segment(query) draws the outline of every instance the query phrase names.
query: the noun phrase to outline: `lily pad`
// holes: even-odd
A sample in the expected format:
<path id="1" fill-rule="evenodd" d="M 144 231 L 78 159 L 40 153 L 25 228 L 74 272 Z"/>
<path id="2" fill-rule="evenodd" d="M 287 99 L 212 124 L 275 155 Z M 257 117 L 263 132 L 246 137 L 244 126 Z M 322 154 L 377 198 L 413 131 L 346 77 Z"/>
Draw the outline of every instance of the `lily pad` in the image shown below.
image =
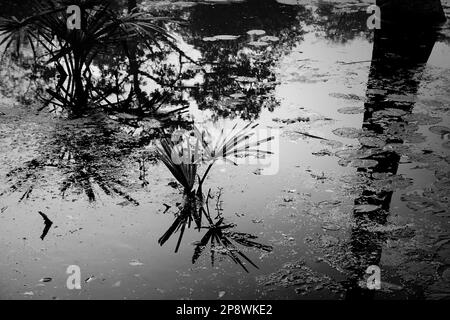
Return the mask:
<path id="1" fill-rule="evenodd" d="M 258 36 L 265 35 L 266 33 L 266 31 L 262 30 L 250 30 L 246 33 L 249 35 L 254 35 Z"/>
<path id="2" fill-rule="evenodd" d="M 257 47 L 261 47 L 268 46 L 269 44 L 268 42 L 260 41 L 251 41 L 253 42 L 249 42 L 249 45 Z"/>
<path id="3" fill-rule="evenodd" d="M 330 148 L 336 149 L 341 148 L 343 145 L 343 143 L 339 141 L 333 140 L 321 140 L 320 143 L 327 146 L 332 147 Z"/>
<path id="4" fill-rule="evenodd" d="M 361 204 L 363 205 L 358 205 L 354 207 L 355 212 L 360 213 L 366 213 L 373 212 L 381 208 L 380 206 L 369 204 Z"/>
<path id="5" fill-rule="evenodd" d="M 358 107 L 345 107 L 343 108 L 337 109 L 338 113 L 345 114 L 359 114 L 364 113 L 364 108 Z"/>
<path id="6" fill-rule="evenodd" d="M 438 213 L 443 213 L 446 211 L 446 207 L 445 207 L 438 202 L 432 199 L 420 195 L 418 194 L 413 193 L 409 194 L 401 195 L 401 200 L 407 202 L 407 207 L 415 211 L 418 211 L 426 213 L 427 212 L 435 214 Z"/>
<path id="7" fill-rule="evenodd" d="M 267 42 L 275 42 L 279 41 L 279 38 L 275 36 L 264 36 L 260 38 L 260 41 Z"/>
<path id="8" fill-rule="evenodd" d="M 393 108 L 388 108 L 386 109 L 380 110 L 373 113 L 373 117 L 375 118 L 392 117 L 400 117 L 408 113 L 405 110 Z"/>
<path id="9" fill-rule="evenodd" d="M 355 128 L 349 127 L 345 127 L 343 128 L 339 128 L 332 131 L 335 135 L 346 138 L 354 139 L 358 138 L 361 135 L 362 131 L 363 130 Z"/>
<path id="10" fill-rule="evenodd" d="M 329 95 L 332 97 L 340 99 L 352 100 L 363 101 L 365 100 L 365 98 L 357 95 L 356 94 L 352 94 L 336 93 L 330 93 Z"/>
<path id="11" fill-rule="evenodd" d="M 441 135 L 444 135 L 450 133 L 450 128 L 443 126 L 433 126 L 429 128 L 429 131 L 435 134 L 443 136 Z"/>
<path id="12" fill-rule="evenodd" d="M 371 147 L 383 147 L 385 144 L 386 146 L 386 141 L 383 139 L 375 137 L 371 137 L 363 136 L 365 137 L 361 137 L 358 139 L 361 144 L 361 145 Z"/>
<path id="13" fill-rule="evenodd" d="M 143 263 L 138 260 L 135 259 L 133 260 L 128 264 L 131 266 L 140 266 L 144 265 Z"/>
<path id="14" fill-rule="evenodd" d="M 235 35 L 215 35 L 217 36 L 207 37 L 203 38 L 203 41 L 209 42 L 220 41 L 230 41 L 238 39 L 241 36 Z"/>
<path id="15" fill-rule="evenodd" d="M 378 161 L 370 159 L 358 159 L 350 161 L 349 165 L 352 167 L 361 168 L 369 168 L 374 167 L 378 165 Z"/>
<path id="16" fill-rule="evenodd" d="M 411 122 L 415 122 L 420 125 L 432 125 L 440 123 L 443 119 L 439 117 L 433 117 L 426 113 L 412 113 L 414 114 L 409 114 L 404 116 L 403 119 L 406 121 Z"/>

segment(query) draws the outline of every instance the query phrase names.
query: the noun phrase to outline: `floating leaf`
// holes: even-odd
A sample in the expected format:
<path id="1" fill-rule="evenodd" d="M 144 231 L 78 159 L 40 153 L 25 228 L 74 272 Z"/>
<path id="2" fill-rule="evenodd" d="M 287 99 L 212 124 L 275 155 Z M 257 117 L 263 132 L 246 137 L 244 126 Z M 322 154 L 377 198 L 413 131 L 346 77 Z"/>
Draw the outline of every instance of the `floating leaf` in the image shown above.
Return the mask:
<path id="1" fill-rule="evenodd" d="M 357 160 L 353 160 L 349 163 L 351 167 L 364 168 L 369 168 L 374 167 L 378 165 L 378 161 L 369 159 L 355 159 Z"/>
<path id="2" fill-rule="evenodd" d="M 354 207 L 355 212 L 360 213 L 366 213 L 373 212 L 381 208 L 380 206 L 369 204 L 364 204 L 362 205 L 358 205 Z"/>
<path id="3" fill-rule="evenodd" d="M 441 119 L 443 118 L 430 116 L 429 114 L 423 113 L 412 113 L 414 114 L 409 114 L 404 116 L 403 119 L 406 121 L 411 122 L 415 122 L 420 125 L 432 125 L 437 124 L 443 120 Z"/>
<path id="4" fill-rule="evenodd" d="M 374 137 L 370 137 L 365 136 L 363 137 L 358 138 L 358 139 L 361 144 L 361 145 L 369 147 L 382 147 L 387 144 L 386 143 L 385 140 L 380 138 Z"/>
<path id="5" fill-rule="evenodd" d="M 433 126 L 429 128 L 429 131 L 435 134 L 443 136 L 444 135 L 450 133 L 450 128 L 443 126 Z"/>
<path id="6" fill-rule="evenodd" d="M 202 40 L 206 42 L 223 41 L 230 41 L 238 39 L 241 36 L 231 35 L 215 35 L 217 36 L 207 37 L 203 38 Z"/>
<path id="7" fill-rule="evenodd" d="M 263 30 L 250 30 L 246 33 L 249 35 L 254 35 L 259 36 L 264 35 L 267 33 Z"/>
<path id="8" fill-rule="evenodd" d="M 339 128 L 332 131 L 335 135 L 342 137 L 353 139 L 355 139 L 359 137 L 363 131 L 360 129 L 348 127 L 343 127 L 345 128 Z"/>
<path id="9" fill-rule="evenodd" d="M 343 145 L 343 143 L 339 141 L 333 140 L 321 140 L 320 143 L 324 145 L 328 146 L 334 149 L 341 148 Z"/>
<path id="10" fill-rule="evenodd" d="M 269 44 L 268 42 L 260 41 L 253 41 L 248 43 L 250 44 L 248 45 L 259 47 L 268 46 Z"/>
<path id="11" fill-rule="evenodd" d="M 358 107 L 344 107 L 346 108 L 341 108 L 337 110 L 338 113 L 345 114 L 360 114 L 364 112 L 364 108 Z"/>
<path id="12" fill-rule="evenodd" d="M 267 42 L 275 42 L 279 41 L 279 38 L 275 36 L 264 36 L 260 38 L 260 41 Z"/>
<path id="13" fill-rule="evenodd" d="M 336 93 L 330 93 L 329 95 L 332 97 L 342 99 L 351 100 L 355 100 L 362 101 L 366 99 L 364 98 L 354 94 L 350 94 Z"/>
<path id="14" fill-rule="evenodd" d="M 376 111 L 373 114 L 374 119 L 375 118 L 392 117 L 400 117 L 408 113 L 404 110 L 395 108 L 387 108 L 382 110 Z"/>

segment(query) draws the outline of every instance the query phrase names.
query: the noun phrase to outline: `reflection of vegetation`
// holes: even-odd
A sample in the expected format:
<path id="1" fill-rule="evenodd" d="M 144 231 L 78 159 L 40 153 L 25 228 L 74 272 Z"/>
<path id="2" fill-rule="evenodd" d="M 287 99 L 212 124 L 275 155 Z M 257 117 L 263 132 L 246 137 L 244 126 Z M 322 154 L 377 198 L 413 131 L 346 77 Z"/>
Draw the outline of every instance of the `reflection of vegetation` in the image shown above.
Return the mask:
<path id="1" fill-rule="evenodd" d="M 185 202 L 172 225 L 158 241 L 161 246 L 176 232 L 180 231 L 175 251 L 177 252 L 181 243 L 186 227 L 190 228 L 192 222 L 194 222 L 196 227 L 199 231 L 203 229 L 207 230 L 205 234 L 197 244 L 191 261 L 195 263 L 200 257 L 209 243 L 210 249 L 211 261 L 214 266 L 216 253 L 228 256 L 232 261 L 241 266 L 244 270 L 248 272 L 243 259 L 255 267 L 258 268 L 238 247 L 238 245 L 248 248 L 254 248 L 268 252 L 272 252 L 273 247 L 252 241 L 258 237 L 249 234 L 231 231 L 236 225 L 225 223 L 222 214 L 222 209 L 220 205 L 216 203 L 216 209 L 217 213 L 215 217 L 212 217 L 209 206 L 209 200 L 216 198 L 211 195 L 211 189 L 208 194 L 200 204 L 196 199 L 185 198 Z M 217 202 L 219 203 L 221 194 L 220 191 L 217 197 Z"/>
<path id="2" fill-rule="evenodd" d="M 171 226 L 166 232 L 158 241 L 161 246 L 170 239 L 173 234 L 180 231 L 180 233 L 175 250 L 177 253 L 187 225 L 189 229 L 193 221 L 198 229 L 202 228 L 201 227 L 201 222 L 203 211 L 201 204 L 201 200 L 195 195 L 189 194 L 185 195 L 184 203 L 181 208 L 179 213 L 175 216 L 177 217 Z"/>
<path id="3" fill-rule="evenodd" d="M 184 25 L 175 30 L 182 35 L 184 40 L 201 52 L 202 56 L 201 60 L 207 72 L 202 75 L 202 83 L 198 86 L 189 88 L 191 95 L 196 101 L 200 110 L 211 110 L 215 119 L 219 117 L 240 118 L 247 120 L 255 120 L 263 109 L 272 110 L 279 104 L 273 96 L 273 90 L 276 85 L 275 67 L 278 60 L 299 42 L 303 34 L 300 24 L 301 15 L 297 14 L 306 10 L 302 7 L 282 5 L 272 0 L 259 0 L 257 1 L 247 1 L 225 5 L 217 6 L 205 4 L 199 4 L 183 11 L 184 17 L 187 21 L 188 27 Z M 260 46 L 254 45 L 261 37 L 247 35 L 247 32 L 254 29 L 262 29 L 273 39 L 266 43 L 259 41 Z M 240 37 L 234 40 L 203 41 L 202 39 L 217 35 L 232 35 Z"/>
<path id="4" fill-rule="evenodd" d="M 96 201 L 96 187 L 110 197 L 115 195 L 125 198 L 128 202 L 138 205 L 137 201 L 128 194 L 129 182 L 125 179 L 124 168 L 125 164 L 124 160 L 132 155 L 134 150 L 148 144 L 153 136 L 132 137 L 119 131 L 99 115 L 99 117 L 82 121 L 78 120 L 73 124 L 58 128 L 53 137 L 39 150 L 40 156 L 11 171 L 6 175 L 11 185 L 2 193 L 23 191 L 20 201 L 29 198 L 36 185 L 44 183 L 43 174 L 48 168 L 57 168 L 63 175 L 63 179 L 58 182 L 61 195 L 65 196 L 70 190 L 85 194 L 89 201 Z M 152 161 L 156 160 L 150 156 L 143 155 L 134 161 L 141 163 L 141 173 L 140 179 L 145 183 L 145 166 L 142 162 L 147 160 Z M 77 125 L 82 125 L 81 131 Z"/>
<path id="5" fill-rule="evenodd" d="M 338 7 L 336 3 L 324 2 L 320 2 L 316 11 L 316 19 L 313 20 L 313 26 L 324 33 L 324 37 L 334 42 L 339 42 L 344 43 L 357 37 L 363 35 L 367 38 L 371 38 L 373 32 L 367 28 L 366 24 L 368 16 L 366 9 L 368 5 L 356 6 L 353 4 L 343 4 Z"/>
<path id="6" fill-rule="evenodd" d="M 83 14 L 82 29 L 68 30 L 66 22 L 66 6 L 65 2 L 48 0 L 43 3 L 35 2 L 34 7 L 35 15 L 20 20 L 14 17 L 0 19 L 0 33 L 3 37 L 2 42 L 5 46 L 5 51 L 14 45 L 16 54 L 20 52 L 20 46 L 25 40 L 29 45 L 36 59 L 41 58 L 46 64 L 54 64 L 60 75 L 60 79 L 56 88 L 47 90 L 51 97 L 52 103 L 65 109 L 76 115 L 82 114 L 90 104 L 111 104 L 106 98 L 117 89 L 116 87 L 100 92 L 93 82 L 92 64 L 95 58 L 109 56 L 113 52 L 117 54 L 118 48 L 130 61 L 134 59 L 128 47 L 131 40 L 150 49 L 161 39 L 170 44 L 169 35 L 155 23 L 156 18 L 137 12 L 133 12 L 119 16 L 109 8 L 107 2 L 101 1 L 85 1 L 79 0 L 72 3 L 81 7 Z"/>

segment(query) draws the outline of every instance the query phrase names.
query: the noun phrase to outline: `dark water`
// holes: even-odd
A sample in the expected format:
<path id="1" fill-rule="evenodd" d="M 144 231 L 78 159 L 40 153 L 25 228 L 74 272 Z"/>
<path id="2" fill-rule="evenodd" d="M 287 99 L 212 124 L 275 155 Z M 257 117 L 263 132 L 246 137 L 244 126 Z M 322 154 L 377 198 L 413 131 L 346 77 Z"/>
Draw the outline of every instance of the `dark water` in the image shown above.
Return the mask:
<path id="1" fill-rule="evenodd" d="M 184 55 L 166 46 L 156 53 L 139 49 L 137 55 L 141 70 L 146 71 L 138 80 L 145 97 L 161 104 L 161 114 L 138 113 L 134 108 L 99 109 L 69 120 L 61 107 L 43 107 L 34 94 L 51 84 L 55 71 L 41 70 L 35 78 L 29 66 L 12 61 L 2 65 L 0 83 L 0 211 L 0 299 L 38 299 L 263 299 L 358 298 L 381 299 L 404 298 L 448 298 L 450 290 L 449 176 L 450 32 L 448 23 L 437 29 L 383 29 L 375 32 L 367 29 L 367 3 L 355 4 L 345 1 L 318 3 L 295 1 L 250 0 L 193 2 L 143 1 L 141 10 L 174 18 L 163 26 L 172 33 Z M 183 215 L 187 202 L 180 187 L 165 166 L 158 161 L 155 151 L 161 127 L 170 131 L 194 123 L 215 132 L 251 121 L 259 122 L 258 133 L 280 134 L 269 161 L 256 164 L 214 165 L 202 189 L 211 191 L 209 218 L 222 229 L 196 229 L 194 221 L 181 235 L 183 225 L 160 246 L 162 236 Z M 92 69 L 95 86 L 105 92 L 116 80 L 125 78 L 127 60 L 119 53 L 95 59 Z M 381 290 L 371 291 L 361 288 L 367 266 L 381 267 Z M 79 265 L 83 279 L 81 290 L 67 290 L 67 266 Z M 107 98 L 120 100 L 130 94 L 131 76 L 119 90 Z M 47 230 L 41 212 L 53 222 Z M 450 17 L 450 3 L 443 1 L 445 12 Z M 167 114 L 179 108 L 186 112 Z"/>

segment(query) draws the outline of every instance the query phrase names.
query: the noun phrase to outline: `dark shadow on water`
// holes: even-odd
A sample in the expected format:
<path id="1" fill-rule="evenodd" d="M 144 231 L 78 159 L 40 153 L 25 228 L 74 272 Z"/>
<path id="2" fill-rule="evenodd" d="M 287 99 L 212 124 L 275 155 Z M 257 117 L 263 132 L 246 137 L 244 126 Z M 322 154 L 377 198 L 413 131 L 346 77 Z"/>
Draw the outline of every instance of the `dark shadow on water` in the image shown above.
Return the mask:
<path id="1" fill-rule="evenodd" d="M 406 28 L 385 26 L 375 32 L 372 61 L 368 83 L 363 126 L 365 136 L 373 139 L 360 140 L 362 154 L 369 154 L 363 159 L 374 160 L 378 163 L 370 168 L 358 168 L 358 173 L 367 179 L 369 185 L 383 179 L 388 183 L 389 178 L 397 174 L 401 156 L 401 147 L 405 140 L 412 138 L 418 128 L 414 123 L 409 123 L 407 118 L 415 106 L 415 100 L 420 83 L 420 77 L 430 55 L 438 35 L 433 28 L 427 28 L 415 29 L 410 26 Z M 354 220 L 350 241 L 350 248 L 355 261 L 349 271 L 353 275 L 349 280 L 346 299 L 373 299 L 376 295 L 375 290 L 369 290 L 361 287 L 358 282 L 364 278 L 366 270 L 371 265 L 380 266 L 383 243 L 390 236 L 381 231 L 372 231 L 379 226 L 386 226 L 393 194 L 393 190 L 378 187 L 365 189 L 359 198 L 355 199 L 355 206 L 370 205 L 369 210 L 355 210 L 353 214 Z"/>

